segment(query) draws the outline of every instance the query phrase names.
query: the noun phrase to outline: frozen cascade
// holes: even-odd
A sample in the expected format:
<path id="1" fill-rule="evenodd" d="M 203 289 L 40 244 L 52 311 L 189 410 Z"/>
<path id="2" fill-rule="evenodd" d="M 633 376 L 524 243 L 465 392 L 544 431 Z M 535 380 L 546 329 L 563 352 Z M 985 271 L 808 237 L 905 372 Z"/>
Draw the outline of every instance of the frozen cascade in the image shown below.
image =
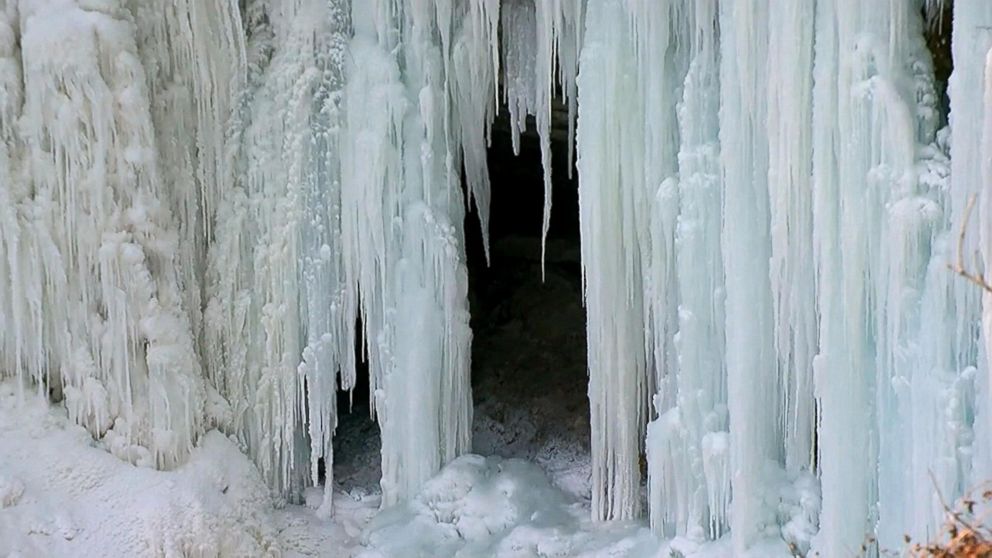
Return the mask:
<path id="1" fill-rule="evenodd" d="M 202 430 L 205 389 L 189 317 L 185 311 L 180 240 L 170 206 L 173 183 L 164 177 L 170 169 L 157 158 L 155 130 L 145 69 L 132 23 L 113 1 L 86 10 L 72 2 L 54 0 L 39 2 L 5 2 L 0 20 L 3 38 L 3 159 L 2 291 L 0 307 L 4 372 L 33 380 L 41 392 L 47 387 L 63 396 L 71 417 L 105 440 L 110 451 L 124 459 L 146 465 L 170 467 L 183 461 Z"/>
<path id="2" fill-rule="evenodd" d="M 543 235 L 550 225 L 552 103 L 566 103 L 579 176 L 583 277 L 587 324 L 594 518 L 633 518 L 642 513 L 642 454 L 646 457 L 648 514 L 655 533 L 701 541 L 730 535 L 736 555 L 788 546 L 842 556 L 875 539 L 871 553 L 936 536 L 944 519 L 933 484 L 949 499 L 992 477 L 991 295 L 946 269 L 962 253 L 966 268 L 981 273 L 992 256 L 992 76 L 992 7 L 984 0 L 954 1 L 949 125 L 941 129 L 939 86 L 923 37 L 945 5 L 939 0 L 257 0 L 238 3 L 221 0 L 0 0 L 0 339 L 2 372 L 57 400 L 112 453 L 135 464 L 167 468 L 181 464 L 207 428 L 219 428 L 238 439 L 275 492 L 292 500 L 326 473 L 323 513 L 329 513 L 337 392 L 354 388 L 361 358 L 368 362 L 373 410 L 382 430 L 383 502 L 404 501 L 445 464 L 471 447 L 470 334 L 463 226 L 473 206 L 486 237 L 492 192 L 486 160 L 491 124 L 503 101 L 509 108 L 515 150 L 529 115 L 534 117 L 544 166 Z M 979 196 L 970 224 L 964 222 L 972 196 Z"/>
<path id="3" fill-rule="evenodd" d="M 340 240 L 340 185 L 339 136 L 344 47 L 348 25 L 345 2 L 301 1 L 280 6 L 251 1 L 246 10 L 248 87 L 235 118 L 239 129 L 231 141 L 237 153 L 238 180 L 225 192 L 218 210 L 216 233 L 211 249 L 208 283 L 206 361 L 215 383 L 231 403 L 233 429 L 248 448 L 269 484 L 290 495 L 303 488 L 308 455 L 312 462 L 312 479 L 316 482 L 316 460 L 330 454 L 330 440 L 335 424 L 336 371 L 342 370 L 341 386 L 347 388 L 354 384 L 354 301 L 344 289 Z M 301 427 L 308 424 L 309 445 Z"/>

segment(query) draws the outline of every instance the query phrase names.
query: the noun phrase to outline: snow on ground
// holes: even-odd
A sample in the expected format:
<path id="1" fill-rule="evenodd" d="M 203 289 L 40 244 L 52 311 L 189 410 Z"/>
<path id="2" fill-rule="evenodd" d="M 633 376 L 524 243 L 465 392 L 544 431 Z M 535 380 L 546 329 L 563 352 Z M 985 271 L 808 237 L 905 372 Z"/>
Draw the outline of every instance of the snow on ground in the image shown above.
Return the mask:
<path id="1" fill-rule="evenodd" d="M 410 501 L 378 513 L 380 497 L 373 487 L 357 486 L 336 492 L 333 519 L 321 519 L 315 511 L 321 500 L 320 489 L 309 490 L 306 505 L 276 507 L 256 468 L 229 438 L 214 430 L 202 438 L 188 463 L 172 471 L 158 471 L 125 463 L 104 450 L 83 428 L 71 423 L 62 407 L 45 403 L 29 395 L 22 403 L 14 381 L 0 382 L 0 556 L 324 556 L 370 558 L 461 557 L 607 557 L 728 556 L 726 540 L 700 546 L 690 541 L 661 542 L 652 535 L 644 522 L 592 523 L 587 500 L 558 488 L 538 464 L 528 460 L 466 455 L 449 464 Z"/>
<path id="2" fill-rule="evenodd" d="M 412 501 L 384 511 L 371 521 L 365 537 L 373 549 L 363 553 L 362 557 L 503 556 L 650 556 L 657 550 L 657 542 L 641 522 L 626 522 L 598 525 L 590 524 L 588 508 L 551 485 L 540 467 L 525 460 L 467 455 L 455 460 L 429 481 Z"/>
<path id="3" fill-rule="evenodd" d="M 0 383 L 0 556 L 145 556 L 277 555 L 279 550 L 267 489 L 256 469 L 231 441 L 215 430 L 204 436 L 186 465 L 165 473 L 125 463 L 97 446 L 86 430 L 68 421 L 64 410 L 29 397 L 23 406 L 17 404 L 19 397 L 14 382 Z"/>

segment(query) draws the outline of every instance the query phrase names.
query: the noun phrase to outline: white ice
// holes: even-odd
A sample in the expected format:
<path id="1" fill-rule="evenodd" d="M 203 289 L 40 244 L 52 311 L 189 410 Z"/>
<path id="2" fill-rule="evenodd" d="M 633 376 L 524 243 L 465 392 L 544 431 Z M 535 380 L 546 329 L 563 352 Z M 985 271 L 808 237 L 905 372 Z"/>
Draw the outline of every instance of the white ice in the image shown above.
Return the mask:
<path id="1" fill-rule="evenodd" d="M 382 442 L 381 506 L 392 507 L 364 541 L 387 554 L 404 540 L 470 554 L 496 548 L 570 552 L 599 536 L 587 519 L 649 521 L 611 542 L 632 552 L 648 537 L 669 537 L 679 549 L 759 555 L 792 547 L 834 557 L 876 540 L 875 553 L 936 536 L 944 519 L 938 494 L 953 500 L 992 476 L 992 295 L 947 267 L 983 274 L 992 256 L 992 7 L 984 0 L 953 2 L 952 73 L 945 101 L 925 38 L 946 14 L 942 0 L 223 0 L 0 0 L 0 372 L 10 454 L 64 461 L 51 444 L 90 441 L 107 453 L 83 452 L 103 472 L 121 469 L 125 486 L 154 485 L 156 474 L 191 482 L 183 501 L 161 493 L 161 504 L 202 506 L 209 515 L 236 502 L 201 498 L 199 476 L 222 470 L 246 484 L 251 514 L 266 514 L 271 504 L 311 502 L 320 512 L 303 522 L 335 521 L 332 478 L 338 390 L 352 390 L 365 369 Z M 515 150 L 531 116 L 540 140 L 544 194 L 541 235 L 550 232 L 552 172 L 578 173 L 591 430 L 591 501 L 574 508 L 524 463 L 463 456 L 472 446 L 471 342 L 464 227 L 481 225 L 487 257 L 491 200 L 502 192 L 490 181 L 486 158 L 492 122 L 501 106 L 509 112 Z M 15 510 L 57 482 L 0 453 L 0 505 Z M 568 106 L 569 168 L 551 169 L 553 105 Z M 423 510 L 452 497 L 474 524 L 461 532 Z M 224 522 L 205 536 L 207 553 L 241 543 Z M 477 508 L 492 505 L 518 514 L 481 533 Z M 524 497 L 475 498 L 503 484 L 537 491 Z M 17 534 L 34 529 L 27 515 L 2 511 Z M 243 544 L 275 545 L 261 526 Z M 138 505 L 116 487 L 107 497 L 121 506 Z M 88 475 L 77 482 L 88 494 L 99 487 Z M 75 527 L 55 526 L 45 536 L 74 534 Z M 169 533 L 153 544 L 187 545 Z M 548 529 L 580 533 L 559 540 Z M 63 411 L 37 411 L 51 401 Z"/>

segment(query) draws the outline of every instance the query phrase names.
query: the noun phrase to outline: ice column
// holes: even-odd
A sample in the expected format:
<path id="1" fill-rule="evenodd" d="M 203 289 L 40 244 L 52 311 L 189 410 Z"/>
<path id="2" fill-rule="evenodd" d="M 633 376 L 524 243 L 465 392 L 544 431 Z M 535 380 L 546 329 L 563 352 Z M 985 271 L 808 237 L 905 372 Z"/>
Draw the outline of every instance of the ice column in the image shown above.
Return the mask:
<path id="1" fill-rule="evenodd" d="M 446 29 L 459 34 L 464 23 L 480 16 L 478 4 L 466 19 L 467 4 L 459 4 L 453 11 L 435 10 L 434 6 L 388 0 L 352 4 L 354 30 L 346 91 L 345 164 L 342 186 L 344 259 L 349 285 L 358 288 L 376 407 L 382 432 L 382 451 L 384 504 L 390 504 L 411 494 L 444 463 L 469 448 L 471 417 L 469 370 L 471 332 L 468 325 L 467 286 L 462 228 L 464 205 L 459 182 L 458 146 L 452 142 L 452 119 L 445 60 L 450 44 Z M 473 84 L 487 91 L 493 86 L 487 78 Z"/>
<path id="2" fill-rule="evenodd" d="M 678 134 L 665 136 L 671 128 L 663 121 L 646 120 L 646 131 L 655 137 L 653 153 L 677 148 L 677 169 L 664 169 L 672 177 L 648 170 L 648 184 L 658 184 L 650 229 L 652 254 L 649 284 L 651 345 L 657 388 L 655 406 L 660 416 L 648 426 L 647 446 L 651 524 L 656 531 L 669 535 L 688 535 L 696 538 L 717 537 L 727 529 L 730 497 L 724 346 L 724 277 L 721 253 L 722 189 L 720 179 L 718 127 L 719 85 L 718 4 L 714 0 L 670 3 L 666 10 L 640 16 L 636 21 L 653 23 L 638 34 L 661 48 L 648 52 L 671 61 L 665 72 L 652 71 L 654 57 L 642 61 L 641 78 L 672 90 L 651 105 L 677 106 Z M 645 157 L 645 165 L 657 164 L 661 157 Z"/>
<path id="3" fill-rule="evenodd" d="M 879 534 L 886 535 L 885 513 L 892 513 L 894 493 L 907 488 L 912 479 L 897 479 L 905 462 L 896 456 L 910 446 L 904 402 L 909 364 L 903 361 L 919 321 L 919 293 L 925 273 L 932 227 L 939 211 L 918 179 L 917 144 L 933 138 L 933 121 L 916 104 L 926 102 L 926 76 L 932 75 L 921 42 L 919 5 L 908 1 L 880 4 L 845 1 L 818 4 L 814 108 L 814 246 L 817 256 L 817 293 L 820 318 L 820 350 L 814 362 L 816 393 L 822 405 L 818 436 L 823 502 L 821 522 L 814 549 L 829 556 L 860 548 L 880 517 Z"/>
<path id="4" fill-rule="evenodd" d="M 769 192 L 769 138 L 766 132 L 768 74 L 772 71 L 766 62 L 769 54 L 768 35 L 760 30 L 771 14 L 767 0 L 742 0 L 720 5 L 721 54 L 720 81 L 721 85 L 720 136 L 725 208 L 722 243 L 726 282 L 726 356 L 732 480 L 732 530 L 735 552 L 740 554 L 763 534 L 761 528 L 775 520 L 764 500 L 769 489 L 769 463 L 778 458 L 780 431 L 776 415 L 778 394 L 772 296 L 769 283 L 769 261 L 771 254 Z"/>
<path id="5" fill-rule="evenodd" d="M 348 389 L 354 382 L 354 295 L 345 288 L 340 237 L 341 175 L 339 136 L 344 47 L 349 29 L 345 2 L 304 1 L 289 3 L 250 2 L 246 9 L 248 89 L 240 100 L 236 140 L 238 180 L 225 193 L 218 207 L 215 239 L 210 249 L 206 343 L 207 361 L 216 385 L 232 404 L 233 425 L 270 485 L 290 498 L 298 494 L 308 473 L 316 483 L 317 460 L 323 456 L 330 471 L 330 441 L 335 425 L 336 374 L 341 371 L 341 385 Z"/>
<path id="6" fill-rule="evenodd" d="M 647 410 L 647 395 L 641 269 L 637 238 L 647 228 L 642 177 L 642 136 L 635 134 L 642 122 L 642 100 L 633 79 L 635 55 L 623 4 L 617 0 L 590 0 L 579 77 L 578 167 L 580 179 L 580 227 L 587 316 L 589 392 L 591 415 L 593 476 L 593 516 L 598 519 L 635 517 L 640 510 L 638 462 Z"/>

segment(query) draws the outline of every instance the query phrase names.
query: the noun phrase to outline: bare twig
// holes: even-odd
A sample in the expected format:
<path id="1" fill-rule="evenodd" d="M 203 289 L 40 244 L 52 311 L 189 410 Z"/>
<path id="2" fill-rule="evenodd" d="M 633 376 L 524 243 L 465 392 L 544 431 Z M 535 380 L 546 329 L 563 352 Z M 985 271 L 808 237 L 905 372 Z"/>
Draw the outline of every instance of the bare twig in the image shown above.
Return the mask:
<path id="1" fill-rule="evenodd" d="M 985 516 L 974 517 L 975 500 L 968 494 L 954 506 L 948 504 L 940 490 L 936 479 L 931 470 L 930 477 L 942 507 L 948 519 L 943 530 L 948 539 L 946 543 L 938 541 L 914 545 L 911 550 L 911 556 L 931 558 L 956 558 L 961 557 L 976 558 L 992 556 L 992 541 L 989 530 L 985 525 Z M 992 491 L 986 490 L 981 495 L 986 502 L 992 498 Z"/>
<path id="2" fill-rule="evenodd" d="M 987 292 L 992 293 L 992 285 L 986 279 L 981 271 L 972 272 L 968 271 L 964 263 L 964 245 L 967 228 L 970 217 L 977 199 L 976 195 L 972 194 L 969 198 L 964 212 L 963 219 L 957 241 L 957 258 L 955 264 L 948 264 L 948 267 L 957 274 L 977 285 Z M 977 250 L 975 255 L 976 267 L 979 260 Z"/>

